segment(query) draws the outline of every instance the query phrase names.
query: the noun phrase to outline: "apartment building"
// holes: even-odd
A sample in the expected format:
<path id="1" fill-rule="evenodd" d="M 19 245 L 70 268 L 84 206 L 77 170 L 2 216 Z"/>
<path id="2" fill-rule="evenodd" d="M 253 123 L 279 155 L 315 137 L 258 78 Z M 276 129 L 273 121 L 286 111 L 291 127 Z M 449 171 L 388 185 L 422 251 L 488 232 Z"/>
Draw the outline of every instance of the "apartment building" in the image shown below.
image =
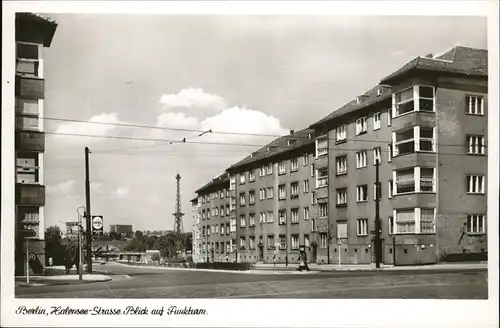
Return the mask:
<path id="1" fill-rule="evenodd" d="M 16 116 L 15 133 L 16 180 L 15 191 L 16 218 L 15 231 L 15 275 L 24 275 L 26 268 L 26 243 L 29 239 L 29 245 L 31 269 L 36 273 L 41 273 L 46 264 L 44 234 L 44 214 L 45 196 L 43 159 L 45 148 L 45 136 L 43 130 L 43 120 L 38 118 L 43 116 L 44 106 L 44 71 L 43 52 L 45 48 L 50 46 L 57 27 L 57 23 L 33 13 L 16 13 L 15 23 L 16 59 L 15 94 L 15 112 Z"/>
<path id="2" fill-rule="evenodd" d="M 315 262 L 318 257 L 326 260 L 326 248 L 321 248 L 326 244 L 318 235 L 318 227 L 322 226 L 318 219 L 318 208 L 314 190 L 321 181 L 317 179 L 317 173 L 313 163 L 315 150 L 313 130 L 305 129 L 279 138 L 251 154 L 239 162 L 231 166 L 227 171 L 230 175 L 231 211 L 231 237 L 238 261 L 248 262 L 281 263 L 294 263 L 298 261 L 299 246 L 304 245 L 309 255 L 308 259 Z"/>
<path id="3" fill-rule="evenodd" d="M 196 248 L 192 251 L 198 253 L 198 262 L 218 262 L 225 261 L 231 257 L 231 244 L 229 231 L 230 229 L 230 223 L 229 216 L 230 212 L 229 197 L 229 174 L 223 173 L 196 191 L 198 196 L 197 203 L 199 218 L 196 229 L 200 232 Z"/>
<path id="4" fill-rule="evenodd" d="M 328 197 L 328 219 L 330 231 L 329 247 L 332 261 L 337 261 L 339 257 L 343 263 L 373 263 L 373 242 L 375 211 L 375 197 L 379 197 L 383 251 L 382 262 L 400 265 L 434 263 L 459 257 L 484 258 L 487 252 L 486 225 L 487 121 L 487 80 L 487 50 L 456 47 L 440 56 L 418 57 L 381 81 L 380 85 L 370 90 L 311 126 L 315 131 L 317 145 L 325 145 L 326 151 L 318 153 L 315 165 L 327 182 L 317 192 L 317 197 Z M 375 178 L 375 160 L 380 162 L 378 189 Z"/>

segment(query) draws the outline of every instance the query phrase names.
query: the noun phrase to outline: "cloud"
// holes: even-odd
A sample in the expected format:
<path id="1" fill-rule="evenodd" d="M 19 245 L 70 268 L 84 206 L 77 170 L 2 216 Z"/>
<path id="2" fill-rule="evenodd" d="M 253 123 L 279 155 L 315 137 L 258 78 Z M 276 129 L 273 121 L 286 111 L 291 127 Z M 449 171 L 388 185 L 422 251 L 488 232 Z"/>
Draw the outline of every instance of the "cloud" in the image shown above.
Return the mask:
<path id="1" fill-rule="evenodd" d="M 190 117 L 183 113 L 175 113 L 169 112 L 167 113 L 163 113 L 157 117 L 157 121 L 156 126 L 161 127 L 173 127 L 178 128 L 195 129 L 199 127 L 199 123 L 197 117 Z"/>
<path id="2" fill-rule="evenodd" d="M 130 187 L 128 186 L 123 186 L 116 189 L 116 190 L 112 192 L 112 196 L 115 198 L 122 199 L 126 197 L 130 194 Z"/>
<path id="3" fill-rule="evenodd" d="M 70 193 L 73 189 L 75 184 L 75 180 L 69 180 L 54 186 L 47 185 L 46 187 L 47 193 L 52 194 L 66 194 Z"/>
<path id="4" fill-rule="evenodd" d="M 63 123 L 58 126 L 56 130 L 57 133 L 82 134 L 101 135 L 105 135 L 117 127 L 109 124 L 88 124 L 94 122 L 101 122 L 106 123 L 117 124 L 121 123 L 116 113 L 103 114 L 96 115 L 92 117 L 86 122 L 77 122 Z"/>
<path id="5" fill-rule="evenodd" d="M 225 107 L 225 103 L 222 97 L 204 92 L 201 88 L 189 88 L 180 90 L 177 94 L 165 94 L 161 96 L 160 100 L 160 104 L 167 110 L 171 108 L 180 107 L 190 108 L 195 107 L 206 107 L 211 108 L 216 110 L 220 110 Z"/>
<path id="6" fill-rule="evenodd" d="M 405 54 L 405 51 L 404 51 L 400 49 L 398 50 L 397 50 L 391 53 L 391 57 L 397 57 L 401 56 Z"/>

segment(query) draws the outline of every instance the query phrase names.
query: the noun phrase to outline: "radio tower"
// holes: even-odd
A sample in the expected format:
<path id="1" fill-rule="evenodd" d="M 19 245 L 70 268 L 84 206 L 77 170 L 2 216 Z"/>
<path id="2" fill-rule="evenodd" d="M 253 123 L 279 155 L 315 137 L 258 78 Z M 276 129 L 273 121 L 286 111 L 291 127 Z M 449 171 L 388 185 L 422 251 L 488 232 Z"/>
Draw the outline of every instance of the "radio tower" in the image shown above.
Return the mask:
<path id="1" fill-rule="evenodd" d="M 182 218 L 184 214 L 181 211 L 181 206 L 180 185 L 180 181 L 181 177 L 179 173 L 177 173 L 176 177 L 176 185 L 177 189 L 176 196 L 176 211 L 177 212 L 173 213 L 174 219 L 174 231 L 177 240 L 176 245 L 176 255 L 178 255 L 179 251 L 183 251 L 184 241 L 182 237 L 183 231 L 183 225 Z"/>

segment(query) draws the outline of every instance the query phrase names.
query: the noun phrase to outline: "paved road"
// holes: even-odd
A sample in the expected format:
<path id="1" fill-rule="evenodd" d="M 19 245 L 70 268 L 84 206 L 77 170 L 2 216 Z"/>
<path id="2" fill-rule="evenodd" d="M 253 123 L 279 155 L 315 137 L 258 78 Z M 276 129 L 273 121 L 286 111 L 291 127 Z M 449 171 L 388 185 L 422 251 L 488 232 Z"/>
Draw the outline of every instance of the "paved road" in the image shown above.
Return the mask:
<path id="1" fill-rule="evenodd" d="M 298 274 L 251 274 L 178 270 L 167 270 L 139 267 L 132 267 L 115 264 L 108 264 L 104 266 L 96 266 L 94 270 L 104 270 L 113 277 L 114 281 L 79 285 L 28 287 L 16 287 L 16 297 L 29 298 L 432 298 L 455 299 L 488 299 L 487 271 L 480 268 L 461 272 L 441 270 L 426 271 L 422 270 L 412 272 L 396 271 L 320 272 Z"/>

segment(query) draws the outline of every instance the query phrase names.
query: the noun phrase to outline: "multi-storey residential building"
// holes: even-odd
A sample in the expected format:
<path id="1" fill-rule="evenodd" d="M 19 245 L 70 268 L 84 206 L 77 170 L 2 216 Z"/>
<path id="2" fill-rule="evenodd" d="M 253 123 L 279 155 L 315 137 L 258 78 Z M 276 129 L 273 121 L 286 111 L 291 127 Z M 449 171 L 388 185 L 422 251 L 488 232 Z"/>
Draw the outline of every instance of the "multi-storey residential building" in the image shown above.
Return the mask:
<path id="1" fill-rule="evenodd" d="M 133 230 L 133 226 L 131 225 L 110 225 L 110 233 L 115 233 L 121 236 L 122 237 L 132 237 L 134 233 Z"/>
<path id="2" fill-rule="evenodd" d="M 231 248 L 229 232 L 230 228 L 229 211 L 230 213 L 229 194 L 229 177 L 226 172 L 211 181 L 196 191 L 198 198 L 198 209 L 200 218 L 197 229 L 201 231 L 200 236 L 202 241 L 197 245 L 200 255 L 198 259 L 201 262 L 219 262 L 231 259 Z"/>
<path id="3" fill-rule="evenodd" d="M 192 252 L 193 262 L 198 263 L 203 262 L 202 253 L 201 255 L 202 245 L 202 238 L 200 228 L 201 217 L 200 214 L 200 204 L 198 201 L 198 197 L 196 197 L 191 200 L 193 220 L 192 231 Z"/>
<path id="4" fill-rule="evenodd" d="M 381 81 L 380 85 L 311 126 L 318 136 L 316 144 L 325 143 L 328 154 L 316 160 L 318 170 L 326 167 L 328 186 L 325 191 L 329 200 L 329 222 L 332 229 L 332 239 L 329 243 L 333 261 L 337 261 L 340 250 L 341 261 L 351 263 L 373 263 L 372 232 L 374 228 L 375 209 L 374 198 L 377 191 L 380 202 L 380 216 L 382 225 L 383 261 L 387 263 L 406 264 L 433 263 L 459 255 L 485 255 L 487 248 L 486 231 L 487 113 L 487 50 L 457 47 L 438 57 L 418 57 Z M 380 186 L 375 188 L 375 162 L 380 161 Z M 343 245 L 338 248 L 334 241 L 340 239 Z"/>
<path id="5" fill-rule="evenodd" d="M 16 178 L 15 195 L 16 214 L 15 243 L 15 275 L 25 275 L 26 264 L 26 241 L 29 236 L 30 259 L 34 257 L 32 269 L 39 272 L 46 265 L 44 234 L 44 213 L 45 197 L 43 159 L 45 148 L 45 139 L 42 119 L 44 108 L 44 74 L 43 53 L 44 47 L 50 46 L 57 27 L 56 23 L 48 19 L 35 14 L 27 13 L 17 13 L 15 20 L 16 61 L 15 94 L 16 131 L 15 136 Z"/>
<path id="6" fill-rule="evenodd" d="M 296 263 L 298 259 L 299 246 L 304 245 L 309 253 L 309 260 L 316 261 L 316 257 L 324 256 L 317 234 L 318 211 L 314 195 L 316 187 L 322 184 L 314 167 L 314 138 L 312 130 L 306 129 L 277 139 L 227 169 L 230 175 L 231 207 L 231 237 L 237 253 L 238 261 L 248 262 L 283 263 Z"/>

